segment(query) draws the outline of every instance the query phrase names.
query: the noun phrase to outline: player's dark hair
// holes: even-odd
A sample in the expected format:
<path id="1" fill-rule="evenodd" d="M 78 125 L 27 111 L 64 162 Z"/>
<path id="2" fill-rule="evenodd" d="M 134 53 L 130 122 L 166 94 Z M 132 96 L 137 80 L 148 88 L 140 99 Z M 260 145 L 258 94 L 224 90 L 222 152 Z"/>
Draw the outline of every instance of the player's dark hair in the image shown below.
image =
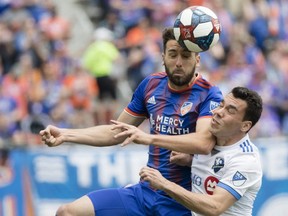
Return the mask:
<path id="1" fill-rule="evenodd" d="M 245 111 L 245 114 L 243 118 L 243 121 L 251 121 L 252 123 L 251 129 L 256 123 L 257 123 L 261 116 L 261 115 L 263 108 L 263 104 L 262 99 L 258 93 L 245 87 L 234 87 L 231 92 L 235 98 L 239 98 L 247 102 L 247 107 Z"/>
<path id="2" fill-rule="evenodd" d="M 168 27 L 164 29 L 162 33 L 163 45 L 163 51 L 165 54 L 166 50 L 166 45 L 169 40 L 176 40 L 173 30 L 173 28 L 169 27 Z M 197 54 L 199 53 L 195 52 L 196 55 L 199 55 Z"/>
<path id="3" fill-rule="evenodd" d="M 163 50 L 165 54 L 166 49 L 166 45 L 169 40 L 176 40 L 176 39 L 173 32 L 173 28 L 165 28 L 162 33 L 163 45 Z"/>

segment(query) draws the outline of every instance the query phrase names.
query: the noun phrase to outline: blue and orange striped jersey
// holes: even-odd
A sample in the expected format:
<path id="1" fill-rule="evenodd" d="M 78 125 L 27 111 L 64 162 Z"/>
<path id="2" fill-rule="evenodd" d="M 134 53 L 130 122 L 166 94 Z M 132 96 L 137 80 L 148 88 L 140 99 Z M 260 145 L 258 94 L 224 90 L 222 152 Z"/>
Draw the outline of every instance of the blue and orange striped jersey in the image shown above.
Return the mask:
<path id="1" fill-rule="evenodd" d="M 198 118 L 211 117 L 211 111 L 218 106 L 223 97 L 221 92 L 218 87 L 212 85 L 208 82 L 200 75 L 198 75 L 194 82 L 186 89 L 181 91 L 176 91 L 168 87 L 168 78 L 165 72 L 150 75 L 143 80 L 135 91 L 132 98 L 125 111 L 136 117 L 147 117 L 150 121 L 150 134 L 158 134 L 177 135 L 195 132 L 196 124 Z M 191 168 L 172 164 L 169 161 L 171 151 L 166 149 L 151 145 L 149 147 L 149 157 L 147 165 L 160 171 L 163 176 L 169 180 L 174 182 L 191 191 Z"/>

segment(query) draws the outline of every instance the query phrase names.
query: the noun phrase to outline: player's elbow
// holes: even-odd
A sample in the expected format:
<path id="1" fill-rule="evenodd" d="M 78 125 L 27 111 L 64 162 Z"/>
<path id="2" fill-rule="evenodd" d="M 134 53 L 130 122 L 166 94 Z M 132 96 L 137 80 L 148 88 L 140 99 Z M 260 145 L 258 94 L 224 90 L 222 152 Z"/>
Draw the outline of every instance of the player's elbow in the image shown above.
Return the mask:
<path id="1" fill-rule="evenodd" d="M 198 213 L 208 216 L 217 216 L 221 215 L 224 211 L 220 206 L 215 205 L 211 205 L 207 208 L 204 208 L 206 209 L 201 211 L 201 209 Z"/>
<path id="2" fill-rule="evenodd" d="M 187 149 L 187 151 L 184 151 L 190 154 L 201 154 L 206 155 L 210 154 L 214 146 L 214 143 L 210 142 L 206 142 L 208 141 L 206 140 L 202 142 L 198 142 L 198 144 L 193 147 L 195 148 L 191 149 Z M 178 151 L 177 149 L 176 151 Z"/>
<path id="3" fill-rule="evenodd" d="M 213 212 L 212 210 L 211 212 L 204 214 L 207 216 L 217 216 L 221 215 L 222 212 L 215 211 Z"/>
<path id="4" fill-rule="evenodd" d="M 214 142 L 210 141 L 211 142 L 206 142 L 205 144 L 201 146 L 201 154 L 207 155 L 210 154 L 215 144 Z"/>
<path id="5" fill-rule="evenodd" d="M 216 141 L 215 137 L 209 132 L 205 131 L 206 132 L 199 132 L 197 133 L 198 135 L 196 140 L 198 149 L 198 152 L 195 153 L 199 154 L 203 154 L 206 155 L 210 154 L 215 145 Z"/>
<path id="6" fill-rule="evenodd" d="M 213 216 L 218 216 L 224 213 L 224 210 L 218 207 L 214 207 L 216 208 L 211 209 L 210 213 L 206 215 Z"/>
<path id="7" fill-rule="evenodd" d="M 201 154 L 206 155 L 207 155 L 212 151 L 207 148 L 203 148 L 203 149 Z"/>

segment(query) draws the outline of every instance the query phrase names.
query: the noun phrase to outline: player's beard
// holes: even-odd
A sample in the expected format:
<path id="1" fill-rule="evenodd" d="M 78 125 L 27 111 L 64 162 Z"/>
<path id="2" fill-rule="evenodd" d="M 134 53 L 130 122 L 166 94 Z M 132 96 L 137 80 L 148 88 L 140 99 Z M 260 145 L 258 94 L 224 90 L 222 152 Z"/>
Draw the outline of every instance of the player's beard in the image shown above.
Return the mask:
<path id="1" fill-rule="evenodd" d="M 167 68 L 166 65 L 164 65 L 167 75 L 169 79 L 174 85 L 179 86 L 189 85 L 189 84 L 191 81 L 195 73 L 196 67 L 196 65 L 195 64 L 191 71 L 187 74 L 185 72 L 185 75 L 181 76 L 176 75 Z"/>

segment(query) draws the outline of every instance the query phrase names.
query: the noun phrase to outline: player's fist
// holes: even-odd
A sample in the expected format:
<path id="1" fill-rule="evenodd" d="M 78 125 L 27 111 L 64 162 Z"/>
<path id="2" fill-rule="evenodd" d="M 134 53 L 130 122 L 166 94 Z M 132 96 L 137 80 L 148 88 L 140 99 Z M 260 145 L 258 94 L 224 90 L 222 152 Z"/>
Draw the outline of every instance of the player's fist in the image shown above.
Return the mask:
<path id="1" fill-rule="evenodd" d="M 45 129 L 40 131 L 39 134 L 40 135 L 43 142 L 45 144 L 50 147 L 58 146 L 59 145 L 63 143 L 63 138 L 61 134 L 61 130 L 57 127 L 50 125 L 48 125 Z"/>

